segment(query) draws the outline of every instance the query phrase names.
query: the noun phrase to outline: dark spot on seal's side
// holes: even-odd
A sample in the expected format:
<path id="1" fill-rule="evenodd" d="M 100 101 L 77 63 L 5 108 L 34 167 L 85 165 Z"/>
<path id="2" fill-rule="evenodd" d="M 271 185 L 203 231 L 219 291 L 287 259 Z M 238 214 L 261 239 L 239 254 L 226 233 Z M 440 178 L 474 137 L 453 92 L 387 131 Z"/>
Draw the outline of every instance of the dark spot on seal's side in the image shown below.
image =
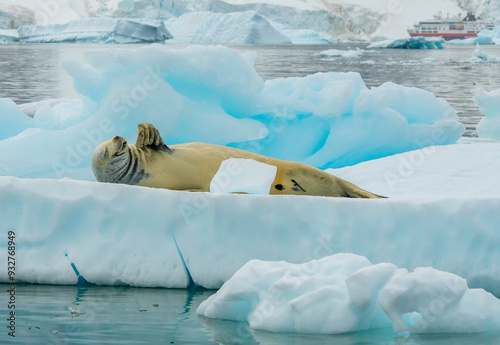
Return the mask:
<path id="1" fill-rule="evenodd" d="M 276 187 L 275 188 L 278 190 L 280 190 L 280 191 L 285 189 L 283 185 L 282 184 L 278 184 L 274 186 Z"/>
<path id="2" fill-rule="evenodd" d="M 294 187 L 291 189 L 298 192 L 303 191 L 301 192 L 306 192 L 306 190 L 301 187 L 294 179 L 290 180 L 294 183 Z"/>

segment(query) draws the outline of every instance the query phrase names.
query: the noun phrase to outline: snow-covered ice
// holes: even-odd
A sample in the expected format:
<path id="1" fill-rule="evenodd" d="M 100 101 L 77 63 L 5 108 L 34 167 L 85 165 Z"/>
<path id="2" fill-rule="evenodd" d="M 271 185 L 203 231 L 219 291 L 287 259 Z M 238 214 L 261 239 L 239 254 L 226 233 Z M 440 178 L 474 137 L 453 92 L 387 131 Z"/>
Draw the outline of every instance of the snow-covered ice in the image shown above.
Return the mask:
<path id="1" fill-rule="evenodd" d="M 454 197 L 458 198 L 477 197 L 495 197 L 500 195 L 500 188 L 493 182 L 500 166 L 497 162 L 500 158 L 500 145 L 492 140 L 482 139 L 471 140 L 462 138 L 457 145 L 439 146 L 434 146 L 361 163 L 353 166 L 336 169 L 328 169 L 327 171 L 337 176 L 348 180 L 366 189 L 396 198 Z"/>
<path id="2" fill-rule="evenodd" d="M 18 28 L 20 42 L 29 43 L 80 42 L 103 43 L 132 43 L 163 42 L 168 39 L 173 38 L 162 21 L 125 19 L 115 18 L 88 18 L 74 20 L 64 24 L 40 25 L 34 25 L 22 26 Z"/>
<path id="3" fill-rule="evenodd" d="M 372 42 L 367 48 L 381 48 L 404 49 L 443 49 L 444 38 L 420 37 L 412 37 L 410 38 L 399 39 L 393 40 L 387 40 Z"/>
<path id="4" fill-rule="evenodd" d="M 428 267 L 419 267 L 410 272 L 389 263 L 372 264 L 366 257 L 347 253 L 340 253 L 301 264 L 293 264 L 282 261 L 270 262 L 255 260 L 248 262 L 227 281 L 216 294 L 212 295 L 198 307 L 197 313 L 207 317 L 248 322 L 251 328 L 275 332 L 287 332 L 336 334 L 392 326 L 396 333 L 464 333 L 500 330 L 500 300 L 482 289 L 469 289 L 465 280 L 455 275 Z"/>
<path id="5" fill-rule="evenodd" d="M 489 138 L 500 140 L 500 89 L 489 92 L 483 89 L 474 89 L 472 91 L 474 103 L 479 106 L 480 111 L 484 115 L 477 127 L 477 132 L 480 137 Z"/>

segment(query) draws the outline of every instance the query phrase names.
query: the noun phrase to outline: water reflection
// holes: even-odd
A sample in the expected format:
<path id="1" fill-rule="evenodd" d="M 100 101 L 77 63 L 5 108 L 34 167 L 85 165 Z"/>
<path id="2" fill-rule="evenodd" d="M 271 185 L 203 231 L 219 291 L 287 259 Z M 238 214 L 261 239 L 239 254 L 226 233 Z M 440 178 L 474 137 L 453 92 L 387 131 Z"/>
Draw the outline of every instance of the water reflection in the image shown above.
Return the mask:
<path id="1" fill-rule="evenodd" d="M 16 285 L 16 315 L 17 321 L 16 340 L 29 344 L 152 344 L 160 343 L 193 344 L 210 344 L 209 335 L 201 326 L 195 313 L 197 306 L 215 291 L 200 290 L 152 289 L 125 287 L 90 287 L 80 288 L 72 286 Z M 3 330 L 0 334 L 0 344 L 10 340 Z M 6 301 L 0 307 L 0 315 L 7 315 Z M 7 289 L 8 285 L 0 285 L 2 291 Z"/>
<path id="2" fill-rule="evenodd" d="M 471 344 L 498 345 L 499 333 L 416 335 L 400 336 L 393 333 L 391 329 L 386 329 L 335 335 L 317 335 L 282 333 L 274 333 L 252 330 L 244 323 L 206 318 L 196 315 L 196 310 L 201 302 L 216 291 L 201 289 L 162 289 L 121 287 L 88 287 L 37 285 L 16 285 L 16 343 L 35 344 L 219 344 L 227 345 L 236 344 L 314 345 L 319 344 L 353 345 L 358 344 L 386 344 L 403 345 L 410 344 L 433 345 L 465 345 Z M 3 318 L 8 312 L 5 294 L 1 294 L 0 316 Z M 0 344 L 13 342 L 5 330 L 0 333 Z M 0 284 L 1 291 L 6 290 L 13 285 Z"/>

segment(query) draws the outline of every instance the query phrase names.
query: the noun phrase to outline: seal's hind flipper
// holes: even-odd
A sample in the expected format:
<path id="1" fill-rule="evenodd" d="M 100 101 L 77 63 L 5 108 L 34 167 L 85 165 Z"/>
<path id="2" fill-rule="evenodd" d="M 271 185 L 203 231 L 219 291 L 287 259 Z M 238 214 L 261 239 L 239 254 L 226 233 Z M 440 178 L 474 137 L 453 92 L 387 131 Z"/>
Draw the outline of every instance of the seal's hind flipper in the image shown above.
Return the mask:
<path id="1" fill-rule="evenodd" d="M 359 188 L 351 190 L 346 190 L 347 193 L 349 197 L 354 198 L 367 198 L 371 199 L 380 198 L 386 198 L 388 197 L 378 195 Z"/>

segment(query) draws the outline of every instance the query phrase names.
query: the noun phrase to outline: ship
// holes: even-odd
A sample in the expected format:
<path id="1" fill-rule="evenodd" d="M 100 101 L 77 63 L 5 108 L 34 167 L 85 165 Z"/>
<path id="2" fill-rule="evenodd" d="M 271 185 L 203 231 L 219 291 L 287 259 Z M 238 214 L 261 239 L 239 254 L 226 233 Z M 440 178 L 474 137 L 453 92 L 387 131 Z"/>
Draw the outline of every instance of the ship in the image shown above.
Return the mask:
<path id="1" fill-rule="evenodd" d="M 478 33 L 484 29 L 489 29 L 493 30 L 494 24 L 483 20 L 470 13 L 462 18 L 460 13 L 456 18 L 450 18 L 448 14 L 446 19 L 443 18 L 441 12 L 435 15 L 433 20 L 422 21 L 417 24 L 415 24 L 413 29 L 407 29 L 411 37 L 442 37 L 446 40 L 471 38 L 472 37 L 477 37 Z"/>

